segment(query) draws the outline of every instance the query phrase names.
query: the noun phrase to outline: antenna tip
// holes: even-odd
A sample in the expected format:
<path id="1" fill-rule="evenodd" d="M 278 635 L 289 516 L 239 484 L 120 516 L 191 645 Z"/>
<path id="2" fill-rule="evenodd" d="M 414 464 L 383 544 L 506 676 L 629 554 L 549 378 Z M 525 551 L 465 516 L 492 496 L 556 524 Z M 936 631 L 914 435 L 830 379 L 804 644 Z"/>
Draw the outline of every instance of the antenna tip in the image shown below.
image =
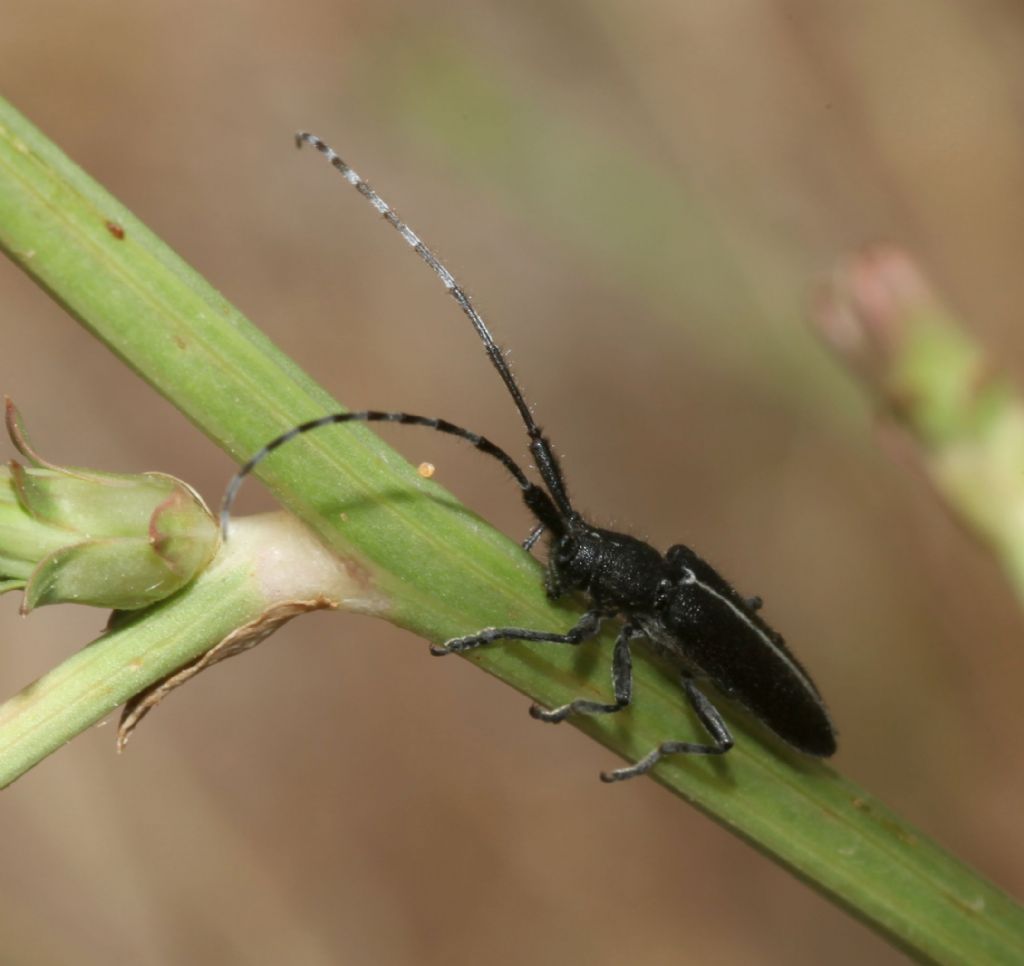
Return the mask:
<path id="1" fill-rule="evenodd" d="M 219 524 L 222 540 L 226 542 L 228 538 L 230 516 L 235 496 L 244 477 L 240 474 L 237 474 L 231 481 L 222 499 L 219 514 Z"/>

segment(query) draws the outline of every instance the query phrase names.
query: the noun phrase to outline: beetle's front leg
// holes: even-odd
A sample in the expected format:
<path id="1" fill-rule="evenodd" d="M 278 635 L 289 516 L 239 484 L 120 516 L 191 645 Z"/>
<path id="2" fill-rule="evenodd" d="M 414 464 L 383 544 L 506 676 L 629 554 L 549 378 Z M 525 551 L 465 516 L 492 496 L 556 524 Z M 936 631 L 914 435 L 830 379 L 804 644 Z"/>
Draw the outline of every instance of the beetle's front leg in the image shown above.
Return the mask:
<path id="1" fill-rule="evenodd" d="M 613 615 L 605 611 L 593 610 L 585 613 L 574 627 L 564 633 L 544 632 L 521 628 L 487 628 L 475 634 L 449 640 L 445 644 L 430 646 L 431 653 L 436 656 L 442 656 L 453 653 L 461 653 L 498 640 L 512 640 L 535 641 L 577 645 L 597 634 L 604 619 Z"/>
<path id="2" fill-rule="evenodd" d="M 553 601 L 562 597 L 564 593 L 564 589 L 557 575 L 552 567 L 549 567 L 546 572 L 544 580 L 545 591 L 549 599 Z"/>

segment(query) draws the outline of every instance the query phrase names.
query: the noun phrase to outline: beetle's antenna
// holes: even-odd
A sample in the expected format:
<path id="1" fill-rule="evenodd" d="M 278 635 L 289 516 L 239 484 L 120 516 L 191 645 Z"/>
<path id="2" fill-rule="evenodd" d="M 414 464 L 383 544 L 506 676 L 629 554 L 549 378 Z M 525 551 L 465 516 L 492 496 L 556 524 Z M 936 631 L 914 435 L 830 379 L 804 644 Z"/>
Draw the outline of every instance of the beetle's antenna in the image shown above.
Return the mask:
<path id="1" fill-rule="evenodd" d="M 574 516 L 574 512 L 567 493 L 561 468 L 548 440 L 534 419 L 503 354 L 469 296 L 449 271 L 408 225 L 401 221 L 393 209 L 327 144 L 314 134 L 300 131 L 295 137 L 297 148 L 307 144 L 317 148 L 342 175 L 384 218 L 405 240 L 434 272 L 471 322 L 482 341 L 492 364 L 499 373 L 521 416 L 530 438 L 530 449 L 539 472 L 544 481 L 557 508 L 564 517 Z"/>
<path id="2" fill-rule="evenodd" d="M 296 437 L 325 426 L 350 422 L 392 422 L 401 424 L 423 426 L 466 440 L 479 450 L 499 461 L 512 476 L 521 489 L 524 502 L 538 520 L 541 527 L 547 527 L 557 537 L 564 532 L 563 517 L 546 492 L 530 480 L 520 466 L 502 449 L 485 437 L 445 420 L 399 412 L 367 411 L 335 413 L 302 423 L 275 438 L 256 453 L 240 468 L 229 484 L 222 499 L 220 511 L 220 523 L 222 534 L 226 540 L 231 508 L 242 483 L 255 467 L 278 448 Z"/>

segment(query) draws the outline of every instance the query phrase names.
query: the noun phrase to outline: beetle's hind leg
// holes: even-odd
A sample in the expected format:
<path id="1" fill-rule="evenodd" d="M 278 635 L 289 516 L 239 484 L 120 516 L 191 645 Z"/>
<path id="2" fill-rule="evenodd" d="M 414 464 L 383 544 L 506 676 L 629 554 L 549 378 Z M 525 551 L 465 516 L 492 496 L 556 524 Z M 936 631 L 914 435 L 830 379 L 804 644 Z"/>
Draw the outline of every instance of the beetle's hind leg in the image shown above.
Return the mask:
<path id="1" fill-rule="evenodd" d="M 642 631 L 634 625 L 626 624 L 621 631 L 614 647 L 612 666 L 612 680 L 615 699 L 615 703 L 606 703 L 580 698 L 560 707 L 548 710 L 534 703 L 530 708 L 530 715 L 536 719 L 551 723 L 559 723 L 574 714 L 603 714 L 619 712 L 630 704 L 632 693 L 632 663 L 629 643 L 632 638 L 641 635 Z"/>
<path id="2" fill-rule="evenodd" d="M 729 751 L 735 743 L 719 712 L 711 702 L 697 687 L 690 674 L 683 674 L 682 681 L 684 691 L 701 724 L 711 737 L 714 744 L 702 744 L 678 741 L 665 741 L 638 762 L 631 766 L 601 773 L 601 780 L 608 783 L 620 781 L 646 774 L 665 756 L 676 754 L 722 755 Z"/>

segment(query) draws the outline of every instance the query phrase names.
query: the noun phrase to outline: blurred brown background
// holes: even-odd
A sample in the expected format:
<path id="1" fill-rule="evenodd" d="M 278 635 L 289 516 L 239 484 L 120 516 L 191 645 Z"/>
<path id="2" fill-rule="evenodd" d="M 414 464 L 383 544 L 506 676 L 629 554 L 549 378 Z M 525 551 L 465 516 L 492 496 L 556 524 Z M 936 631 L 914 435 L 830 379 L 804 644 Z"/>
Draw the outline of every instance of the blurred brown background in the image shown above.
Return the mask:
<path id="1" fill-rule="evenodd" d="M 531 400 L 563 453 L 578 502 L 600 520 L 667 543 L 691 542 L 766 606 L 818 680 L 842 732 L 837 766 L 1007 889 L 1022 894 L 1022 618 L 994 565 L 952 525 L 917 478 L 880 449 L 871 413 L 805 325 L 810 295 L 840 255 L 882 236 L 910 246 L 994 357 L 1024 377 L 1024 11 L 1011 0 L 645 2 L 276 2 L 0 0 L 0 75 L 5 95 L 349 405 L 443 414 L 522 452 L 520 427 L 469 328 L 427 271 L 320 162 L 291 148 L 291 132 L 304 127 L 330 139 L 448 261 L 508 346 Z M 901 958 L 865 929 L 647 780 L 607 789 L 596 778 L 611 756 L 575 732 L 531 723 L 524 699 L 462 662 L 430 660 L 425 643 L 382 623 L 344 615 L 297 622 L 255 653 L 203 676 L 147 719 L 125 757 L 113 755 L 113 721 L 84 735 L 0 796 L 0 961 L 15 963 L 588 963 L 894 963 Z M 216 500 L 233 468 L 228 460 L 7 263 L 0 264 L 1 387 L 18 401 L 40 450 L 55 460 L 118 470 L 165 469 Z M 0 678 L 10 694 L 97 634 L 105 615 L 62 606 L 20 620 L 12 595 L 0 601 Z M 409 458 L 438 463 L 438 479 L 512 536 L 526 532 L 527 518 L 497 468 L 433 435 L 393 436 Z M 253 485 L 249 508 L 271 505 Z"/>

